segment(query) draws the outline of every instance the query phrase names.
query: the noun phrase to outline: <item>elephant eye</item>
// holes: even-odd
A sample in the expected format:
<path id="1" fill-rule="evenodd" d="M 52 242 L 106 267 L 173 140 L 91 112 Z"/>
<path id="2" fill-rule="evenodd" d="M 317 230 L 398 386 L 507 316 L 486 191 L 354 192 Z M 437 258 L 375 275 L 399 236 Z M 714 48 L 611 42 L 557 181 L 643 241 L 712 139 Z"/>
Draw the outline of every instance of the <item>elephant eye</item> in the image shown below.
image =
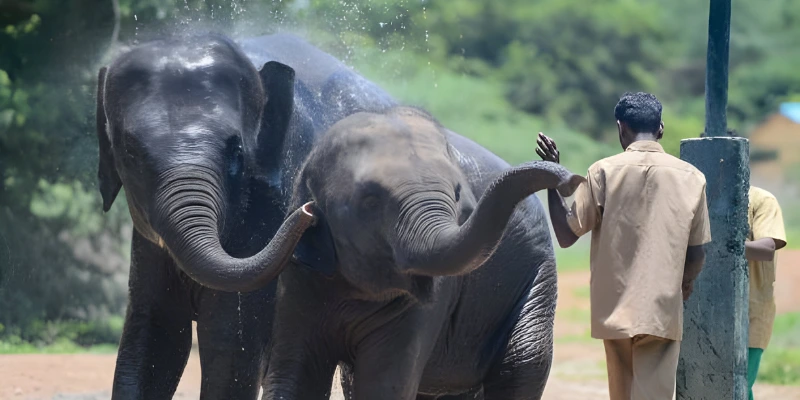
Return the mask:
<path id="1" fill-rule="evenodd" d="M 456 202 L 460 201 L 461 195 L 461 191 L 462 187 L 461 184 L 457 184 L 455 190 L 455 195 L 454 193 L 455 200 Z"/>
<path id="2" fill-rule="evenodd" d="M 379 203 L 379 197 L 373 194 L 369 194 L 369 195 L 364 196 L 361 201 L 361 204 L 362 208 L 370 210 L 376 208 Z"/>

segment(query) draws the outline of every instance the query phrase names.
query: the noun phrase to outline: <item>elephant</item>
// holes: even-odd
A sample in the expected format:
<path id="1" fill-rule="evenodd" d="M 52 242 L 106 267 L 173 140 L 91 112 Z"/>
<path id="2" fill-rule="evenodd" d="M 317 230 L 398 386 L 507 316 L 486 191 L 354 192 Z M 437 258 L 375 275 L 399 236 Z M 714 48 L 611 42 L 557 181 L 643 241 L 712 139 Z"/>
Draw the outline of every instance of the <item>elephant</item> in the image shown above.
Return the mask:
<path id="1" fill-rule="evenodd" d="M 567 197 L 585 180 L 555 163 L 540 161 L 512 167 L 479 145 L 445 128 L 424 110 L 399 105 L 380 112 L 358 112 L 338 121 L 317 141 L 297 177 L 290 209 L 307 204 L 316 221 L 295 245 L 293 259 L 279 276 L 272 349 L 263 398 L 268 399 L 328 399 L 335 368 L 341 365 L 343 386 L 348 399 L 540 399 L 551 367 L 557 282 L 553 247 L 543 207 L 533 193 L 544 188 L 556 188 Z"/>
<path id="2" fill-rule="evenodd" d="M 96 113 L 99 150 L 98 184 L 104 212 L 109 210 L 123 186 L 133 224 L 128 306 L 118 353 L 112 393 L 112 399 L 172 399 L 191 349 L 191 322 L 196 320 L 202 375 L 202 399 L 255 399 L 267 370 L 277 277 L 292 254 L 291 249 L 314 219 L 309 208 L 288 209 L 295 177 L 315 141 L 337 120 L 356 111 L 375 110 L 394 104 L 392 99 L 334 58 L 294 36 L 281 34 L 234 41 L 224 35 L 203 33 L 172 37 L 143 44 L 122 54 L 99 70 Z M 301 66 L 297 71 L 286 63 Z"/>

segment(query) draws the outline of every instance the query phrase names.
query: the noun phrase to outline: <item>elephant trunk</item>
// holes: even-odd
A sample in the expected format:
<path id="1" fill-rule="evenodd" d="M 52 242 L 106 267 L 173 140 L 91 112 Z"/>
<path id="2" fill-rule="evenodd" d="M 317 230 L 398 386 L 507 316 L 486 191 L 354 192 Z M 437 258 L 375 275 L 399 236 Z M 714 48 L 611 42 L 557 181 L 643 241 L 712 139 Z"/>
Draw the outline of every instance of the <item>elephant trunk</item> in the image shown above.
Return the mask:
<path id="1" fill-rule="evenodd" d="M 156 202 L 160 207 L 156 213 L 158 220 L 157 227 L 168 250 L 172 253 L 181 269 L 193 279 L 203 285 L 217 290 L 244 292 L 260 289 L 277 277 L 293 253 L 294 248 L 304 232 L 315 220 L 309 203 L 292 213 L 284 222 L 268 245 L 255 255 L 247 258 L 233 258 L 223 249 L 220 239 L 220 227 L 224 222 L 224 198 L 218 172 L 207 168 L 192 165 L 192 169 L 184 168 L 174 169 L 164 174 Z"/>
<path id="2" fill-rule="evenodd" d="M 398 225 L 400 250 L 396 252 L 396 261 L 405 272 L 419 275 L 430 276 L 461 275 L 480 267 L 493 253 L 517 204 L 533 193 L 543 189 L 558 189 L 563 196 L 570 196 L 585 179 L 554 163 L 541 161 L 526 163 L 506 171 L 487 188 L 469 219 L 459 227 L 453 207 L 446 207 L 442 204 L 423 204 L 408 212 Z"/>

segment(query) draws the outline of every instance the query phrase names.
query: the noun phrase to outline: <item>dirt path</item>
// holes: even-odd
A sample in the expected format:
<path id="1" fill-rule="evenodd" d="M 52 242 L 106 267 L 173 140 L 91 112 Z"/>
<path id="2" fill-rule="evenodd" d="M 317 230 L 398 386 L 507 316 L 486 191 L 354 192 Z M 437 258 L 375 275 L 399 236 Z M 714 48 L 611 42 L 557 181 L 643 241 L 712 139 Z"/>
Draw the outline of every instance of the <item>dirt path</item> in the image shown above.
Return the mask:
<path id="1" fill-rule="evenodd" d="M 555 330 L 556 338 L 553 370 L 543 400 L 573 400 L 600 399 L 608 397 L 605 381 L 604 356 L 602 345 L 599 341 L 585 339 L 588 322 L 588 272 L 575 272 L 559 276 L 559 300 Z M 110 388 L 113 377 L 115 355 L 55 355 L 33 354 L 0 356 L 0 400 L 98 400 L 110 398 Z M 775 290 L 778 312 L 800 312 L 800 251 L 782 251 Z M 195 399 L 199 397 L 200 378 L 199 357 L 193 352 L 175 397 L 177 399 Z M 756 397 L 780 400 L 800 400 L 800 387 L 789 387 L 756 385 Z M 334 386 L 331 400 L 343 399 L 337 382 Z"/>

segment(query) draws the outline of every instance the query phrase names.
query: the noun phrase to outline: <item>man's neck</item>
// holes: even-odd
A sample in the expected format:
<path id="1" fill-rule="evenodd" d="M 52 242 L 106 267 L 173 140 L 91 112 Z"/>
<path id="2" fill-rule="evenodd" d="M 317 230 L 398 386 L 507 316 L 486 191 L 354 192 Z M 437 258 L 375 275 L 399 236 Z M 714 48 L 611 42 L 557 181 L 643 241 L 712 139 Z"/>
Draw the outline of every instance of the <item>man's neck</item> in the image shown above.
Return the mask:
<path id="1" fill-rule="evenodd" d="M 632 144 L 633 143 L 640 141 L 649 141 L 658 142 L 658 139 L 656 135 L 651 133 L 637 133 L 634 137 Z"/>

